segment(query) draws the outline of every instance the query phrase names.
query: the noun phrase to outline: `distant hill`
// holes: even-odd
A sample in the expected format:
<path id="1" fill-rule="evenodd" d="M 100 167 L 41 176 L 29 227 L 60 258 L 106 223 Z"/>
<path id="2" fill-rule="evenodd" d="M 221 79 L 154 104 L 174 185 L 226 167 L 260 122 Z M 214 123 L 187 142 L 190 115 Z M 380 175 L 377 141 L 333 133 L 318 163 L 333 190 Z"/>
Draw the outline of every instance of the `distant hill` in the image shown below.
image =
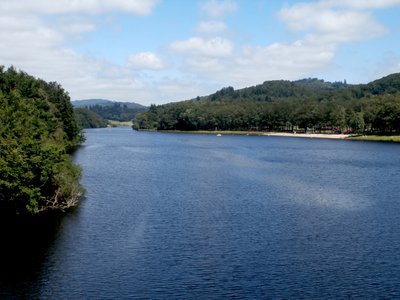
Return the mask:
<path id="1" fill-rule="evenodd" d="M 98 115 L 107 120 L 122 121 L 130 121 L 135 119 L 137 114 L 147 111 L 147 107 L 137 103 L 131 102 L 121 102 L 104 99 L 86 99 L 82 100 L 78 100 L 72 101 L 72 105 L 77 109 L 79 108 L 83 108 L 96 113 Z M 80 111 L 80 117 L 83 117 Z M 84 116 L 89 116 L 88 114 L 84 114 Z M 83 123 L 87 123 L 85 120 Z"/>
<path id="2" fill-rule="evenodd" d="M 400 73 L 396 73 L 384 77 L 380 79 L 373 81 L 367 85 L 363 86 L 364 90 L 371 93 L 375 95 L 381 95 L 387 93 L 395 93 L 399 91 L 400 91 Z"/>
<path id="3" fill-rule="evenodd" d="M 111 106 L 117 103 L 118 104 L 126 105 L 127 108 L 138 109 L 146 109 L 146 106 L 133 102 L 128 102 L 116 101 L 105 99 L 85 99 L 81 100 L 77 100 L 71 101 L 72 105 L 75 107 L 89 107 L 97 105 L 104 106 Z"/>
<path id="4" fill-rule="evenodd" d="M 232 87 L 225 87 L 208 96 L 198 97 L 185 101 L 166 104 L 157 106 L 153 104 L 147 112 L 137 116 L 134 127 L 138 129 L 179 130 L 249 130 L 274 131 L 333 132 L 378 133 L 387 134 L 400 133 L 400 73 L 395 73 L 366 84 L 349 84 L 345 81 L 329 82 L 316 78 L 310 78 L 294 81 L 282 80 L 266 81 L 258 85 L 236 90 Z"/>
<path id="5" fill-rule="evenodd" d="M 102 128 L 107 127 L 108 123 L 108 121 L 101 116 L 85 107 L 75 107 L 74 110 L 74 116 L 76 120 L 80 127 L 85 128 Z"/>

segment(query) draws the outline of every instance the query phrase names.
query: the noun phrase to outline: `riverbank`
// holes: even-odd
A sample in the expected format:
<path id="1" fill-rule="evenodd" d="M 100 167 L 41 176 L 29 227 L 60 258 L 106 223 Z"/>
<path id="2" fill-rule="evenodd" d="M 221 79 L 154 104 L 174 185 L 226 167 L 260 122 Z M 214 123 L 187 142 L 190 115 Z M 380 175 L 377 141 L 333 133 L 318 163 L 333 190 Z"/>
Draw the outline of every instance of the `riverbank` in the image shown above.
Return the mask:
<path id="1" fill-rule="evenodd" d="M 132 126 L 132 121 L 121 121 L 111 120 L 107 120 L 108 122 L 108 126 L 113 127 L 128 126 Z"/>
<path id="2" fill-rule="evenodd" d="M 311 133 L 299 133 L 277 132 L 271 132 L 249 131 L 225 131 L 221 130 L 213 131 L 202 130 L 194 131 L 167 130 L 139 130 L 142 131 L 154 131 L 166 133 L 198 134 L 222 135 L 237 135 L 260 136 L 270 136 L 283 137 L 306 138 L 328 139 L 355 140 L 364 141 L 387 142 L 393 142 L 400 143 L 400 136 L 398 135 L 389 136 L 383 135 L 357 135 L 355 136 L 347 134 L 333 134 Z"/>
<path id="3" fill-rule="evenodd" d="M 195 131 L 190 131 L 168 130 L 161 130 L 158 132 L 177 133 L 203 134 L 224 135 L 234 135 L 269 136 L 289 137 L 308 138 L 313 138 L 336 139 L 346 139 L 351 136 L 344 134 L 318 134 L 314 133 L 306 134 L 295 133 L 279 132 L 271 132 L 249 131 L 223 131 L 219 130 L 215 131 L 207 131 L 203 130 Z"/>
<path id="4" fill-rule="evenodd" d="M 359 136 L 349 137 L 349 139 L 353 140 L 368 141 L 387 142 L 393 142 L 400 143 L 400 137 L 399 135 L 395 136 L 397 135 L 390 136 L 392 135 L 385 136 L 387 135 L 362 135 L 364 136 Z"/>
<path id="5" fill-rule="evenodd" d="M 344 134 L 323 134 L 311 133 L 307 134 L 291 133 L 284 133 L 276 132 L 273 132 L 269 133 L 265 133 L 264 135 L 268 136 L 272 136 L 291 137 L 309 138 L 313 138 L 332 139 L 347 139 L 351 136 Z"/>

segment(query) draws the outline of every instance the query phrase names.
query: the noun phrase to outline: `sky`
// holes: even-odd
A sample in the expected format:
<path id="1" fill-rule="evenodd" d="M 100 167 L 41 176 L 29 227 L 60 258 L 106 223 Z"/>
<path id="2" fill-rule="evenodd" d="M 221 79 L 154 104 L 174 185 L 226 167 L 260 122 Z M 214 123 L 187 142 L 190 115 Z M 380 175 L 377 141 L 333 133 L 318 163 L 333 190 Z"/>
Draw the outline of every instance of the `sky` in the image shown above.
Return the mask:
<path id="1" fill-rule="evenodd" d="M 6 67 L 13 66 L 36 77 L 49 81 L 58 81 L 70 95 L 72 100 L 98 98 L 134 102 L 145 105 L 165 103 L 184 100 L 210 94 L 224 87 L 231 86 L 237 89 L 263 83 L 267 80 L 293 80 L 316 77 L 328 81 L 346 81 L 350 83 L 366 83 L 390 74 L 400 72 L 400 0 L 308 0 L 299 1 L 283 0 L 24 0 L 0 0 L 0 64 Z"/>

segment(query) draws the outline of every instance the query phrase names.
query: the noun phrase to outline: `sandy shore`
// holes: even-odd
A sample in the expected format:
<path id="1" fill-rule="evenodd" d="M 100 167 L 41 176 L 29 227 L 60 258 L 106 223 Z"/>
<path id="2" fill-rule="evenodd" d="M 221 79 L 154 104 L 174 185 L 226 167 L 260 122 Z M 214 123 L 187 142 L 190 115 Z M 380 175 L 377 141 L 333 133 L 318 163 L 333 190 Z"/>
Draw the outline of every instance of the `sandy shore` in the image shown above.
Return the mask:
<path id="1" fill-rule="evenodd" d="M 192 134 L 197 134 L 222 135 L 237 135 L 260 136 L 269 136 L 284 137 L 307 138 L 330 139 L 343 139 L 368 141 L 381 142 L 395 142 L 400 143 L 400 135 L 362 135 L 356 136 L 345 134 L 330 134 L 310 133 L 306 134 L 302 133 L 272 132 L 250 131 L 221 131 L 223 130 L 211 131 L 202 130 L 194 131 L 165 130 L 161 130 L 157 132 L 173 133 Z M 142 131 L 148 131 L 146 130 L 139 130 Z"/>
<path id="2" fill-rule="evenodd" d="M 275 132 L 271 132 L 249 131 L 207 131 L 202 130 L 196 131 L 184 131 L 166 130 L 162 130 L 158 132 L 181 133 L 203 134 L 226 135 L 245 135 L 268 136 L 288 137 L 307 138 L 312 138 L 335 139 L 345 139 L 349 137 L 349 135 L 341 134 L 312 134 L 314 133 L 306 134 L 295 133 Z"/>
<path id="3" fill-rule="evenodd" d="M 349 135 L 341 134 L 315 134 L 309 133 L 311 134 L 301 134 L 287 133 L 273 132 L 269 132 L 271 133 L 266 133 L 263 135 L 269 136 L 273 136 L 292 137 L 311 138 L 315 138 L 334 139 L 345 139 L 349 137 Z"/>

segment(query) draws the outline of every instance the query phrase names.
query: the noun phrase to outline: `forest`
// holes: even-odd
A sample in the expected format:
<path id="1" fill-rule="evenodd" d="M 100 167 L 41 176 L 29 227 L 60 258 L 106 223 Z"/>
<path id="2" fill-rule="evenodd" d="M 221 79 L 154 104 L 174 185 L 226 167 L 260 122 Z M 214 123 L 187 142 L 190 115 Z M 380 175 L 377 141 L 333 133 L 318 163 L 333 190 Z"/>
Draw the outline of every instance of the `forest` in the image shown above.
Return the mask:
<path id="1" fill-rule="evenodd" d="M 372 134 L 391 134 L 400 133 L 400 74 L 393 74 L 367 84 L 351 85 L 344 82 L 328 82 L 315 78 L 311 78 L 294 81 L 267 81 L 262 84 L 242 89 L 236 90 L 232 87 L 226 87 L 208 96 L 185 101 L 160 105 L 151 105 L 148 112 L 138 114 L 133 129 L 162 130 L 226 130 L 308 132 Z"/>
<path id="2" fill-rule="evenodd" d="M 107 127 L 108 123 L 108 121 L 104 118 L 90 109 L 83 107 L 76 107 L 78 108 L 74 108 L 74 115 L 77 122 L 80 127 L 85 128 L 102 128 Z"/>
<path id="3" fill-rule="evenodd" d="M 71 102 L 74 107 L 75 116 L 79 125 L 84 128 L 100 128 L 109 126 L 109 121 L 129 122 L 136 118 L 136 114 L 147 111 L 147 107 L 133 102 L 121 102 L 102 99 L 86 99 L 84 100 L 76 100 Z"/>
<path id="4" fill-rule="evenodd" d="M 56 82 L 47 82 L 33 77 L 12 67 L 6 69 L 0 66 L 0 215 L 34 215 L 44 211 L 53 210 L 63 210 L 76 205 L 83 191 L 79 183 L 80 169 L 72 163 L 71 153 L 84 139 L 75 119 L 73 110 L 68 93 Z"/>
<path id="5" fill-rule="evenodd" d="M 117 102 L 110 105 L 96 105 L 87 107 L 87 109 L 96 113 L 104 118 L 108 120 L 113 120 L 122 122 L 126 121 L 130 121 L 134 119 L 137 113 L 146 111 L 148 109 L 143 106 L 138 106 L 130 107 L 128 103 Z"/>

